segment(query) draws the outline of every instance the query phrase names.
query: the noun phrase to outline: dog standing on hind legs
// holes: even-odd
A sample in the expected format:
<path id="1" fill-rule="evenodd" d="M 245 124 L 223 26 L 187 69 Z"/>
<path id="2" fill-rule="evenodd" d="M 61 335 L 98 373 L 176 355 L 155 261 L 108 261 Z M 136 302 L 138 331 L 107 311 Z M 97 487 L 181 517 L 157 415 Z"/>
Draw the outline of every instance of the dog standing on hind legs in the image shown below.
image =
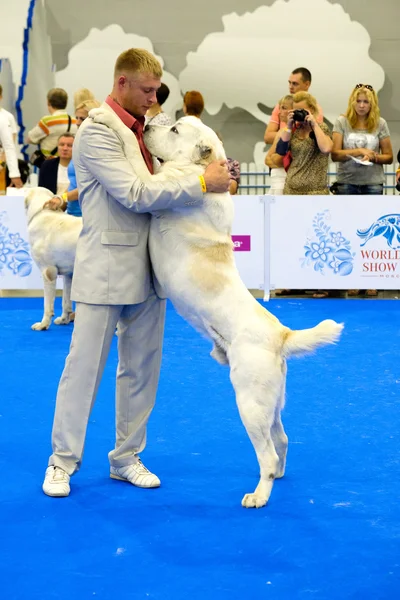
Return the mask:
<path id="1" fill-rule="evenodd" d="M 231 234 L 233 215 L 233 203 L 229 194 L 205 193 L 203 205 L 172 208 L 152 214 L 149 247 L 157 291 L 171 300 L 178 313 L 214 344 L 211 356 L 220 363 L 229 365 L 231 382 L 234 388 L 240 416 L 255 450 L 260 469 L 260 480 L 254 492 L 245 494 L 241 504 L 246 507 L 263 507 L 268 501 L 275 478 L 284 476 L 287 448 L 287 438 L 281 420 L 285 394 L 286 360 L 290 355 L 311 352 L 323 345 L 336 343 L 344 326 L 328 319 L 309 329 L 292 331 L 256 301 L 242 282 L 235 264 Z M 191 117 L 181 118 L 173 127 L 147 126 L 144 136 L 146 145 L 152 154 L 163 161 L 158 173 L 152 176 L 146 168 L 138 145 L 132 133 L 105 105 L 99 109 L 91 111 L 89 117 L 99 124 L 111 128 L 124 145 L 124 151 L 134 170 L 145 182 L 151 177 L 161 182 L 195 173 L 201 176 L 209 162 L 226 158 L 222 145 L 215 133 L 198 119 Z"/>
<path id="2" fill-rule="evenodd" d="M 54 304 L 56 293 L 57 276 L 63 276 L 62 314 L 54 320 L 54 324 L 63 325 L 71 322 L 72 313 L 71 292 L 72 278 L 77 242 L 82 226 L 82 219 L 67 214 L 63 212 L 43 209 L 44 205 L 54 194 L 45 188 L 37 187 L 28 191 L 25 197 L 25 209 L 27 218 L 28 232 L 32 258 L 42 274 L 44 291 L 44 313 L 41 321 L 33 324 L 32 329 L 36 331 L 48 330 L 54 314 Z"/>

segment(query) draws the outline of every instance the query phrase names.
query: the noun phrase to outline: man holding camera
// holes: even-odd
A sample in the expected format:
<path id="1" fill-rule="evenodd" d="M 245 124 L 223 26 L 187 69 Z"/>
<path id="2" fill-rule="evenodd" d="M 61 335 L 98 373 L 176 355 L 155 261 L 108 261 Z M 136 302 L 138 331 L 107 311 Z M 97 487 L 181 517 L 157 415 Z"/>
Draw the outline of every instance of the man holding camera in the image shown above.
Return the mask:
<path id="1" fill-rule="evenodd" d="M 290 94 L 295 94 L 302 91 L 307 93 L 310 87 L 312 79 L 311 72 L 307 69 L 303 67 L 295 69 L 290 75 L 288 81 Z M 272 112 L 269 123 L 264 134 L 264 140 L 266 144 L 273 144 L 277 132 L 287 124 L 280 122 L 279 111 L 279 104 L 277 104 Z M 323 123 L 323 113 L 321 108 L 318 104 L 318 108 L 317 123 Z"/>

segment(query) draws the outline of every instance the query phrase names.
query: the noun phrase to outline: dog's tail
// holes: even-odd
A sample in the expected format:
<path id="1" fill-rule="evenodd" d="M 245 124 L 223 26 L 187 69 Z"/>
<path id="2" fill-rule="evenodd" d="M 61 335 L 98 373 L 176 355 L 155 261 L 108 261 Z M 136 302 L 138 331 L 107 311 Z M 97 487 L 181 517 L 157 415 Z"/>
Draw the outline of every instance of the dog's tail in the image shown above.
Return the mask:
<path id="1" fill-rule="evenodd" d="M 291 330 L 287 329 L 284 335 L 282 354 L 286 357 L 312 352 L 321 346 L 334 343 L 338 341 L 344 326 L 332 320 L 324 320 L 313 328 L 301 330 Z"/>

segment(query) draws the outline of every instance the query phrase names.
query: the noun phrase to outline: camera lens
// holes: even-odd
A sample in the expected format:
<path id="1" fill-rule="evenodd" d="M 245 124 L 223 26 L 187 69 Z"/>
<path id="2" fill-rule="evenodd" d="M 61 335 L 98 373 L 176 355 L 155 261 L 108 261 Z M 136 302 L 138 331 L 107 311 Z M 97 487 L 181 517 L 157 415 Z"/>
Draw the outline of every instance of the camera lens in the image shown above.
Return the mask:
<path id="1" fill-rule="evenodd" d="M 296 122 L 304 122 L 305 119 L 307 115 L 308 114 L 306 110 L 302 109 L 295 109 L 293 113 L 293 117 Z"/>

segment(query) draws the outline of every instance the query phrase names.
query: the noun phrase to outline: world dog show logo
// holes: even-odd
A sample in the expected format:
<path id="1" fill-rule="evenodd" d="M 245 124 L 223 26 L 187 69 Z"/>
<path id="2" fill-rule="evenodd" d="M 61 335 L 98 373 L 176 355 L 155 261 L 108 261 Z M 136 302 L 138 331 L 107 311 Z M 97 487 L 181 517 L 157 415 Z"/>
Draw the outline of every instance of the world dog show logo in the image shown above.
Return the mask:
<path id="1" fill-rule="evenodd" d="M 384 277 L 399 277 L 400 270 L 399 266 L 400 256 L 400 214 L 392 213 L 383 216 L 379 218 L 367 229 L 358 229 L 357 234 L 363 241 L 360 245 L 360 250 L 362 262 L 362 274 L 375 274 Z M 385 238 L 387 248 L 374 248 L 369 242 L 374 241 L 376 245 L 381 245 L 379 238 Z M 364 247 L 369 243 L 369 248 Z"/>

